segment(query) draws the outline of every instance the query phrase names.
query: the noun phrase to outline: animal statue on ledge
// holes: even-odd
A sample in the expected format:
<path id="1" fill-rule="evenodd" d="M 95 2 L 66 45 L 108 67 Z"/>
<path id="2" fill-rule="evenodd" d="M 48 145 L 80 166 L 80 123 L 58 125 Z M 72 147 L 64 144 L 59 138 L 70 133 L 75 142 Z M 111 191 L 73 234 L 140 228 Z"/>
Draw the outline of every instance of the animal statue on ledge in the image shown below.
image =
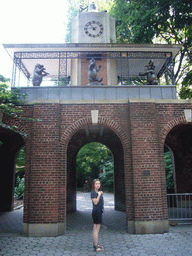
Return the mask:
<path id="1" fill-rule="evenodd" d="M 144 66 L 147 68 L 146 72 L 142 73 L 140 71 L 139 76 L 147 76 L 147 83 L 145 84 L 150 85 L 157 85 L 158 83 L 156 79 L 156 75 L 154 74 L 154 70 L 155 68 L 153 60 L 150 60 L 148 64 L 149 65 Z"/>
<path id="2" fill-rule="evenodd" d="M 41 82 L 42 84 L 43 77 L 48 76 L 46 75 L 50 74 L 45 71 L 46 69 L 45 70 L 44 65 L 36 64 L 34 68 L 33 74 L 32 77 L 32 82 L 33 86 L 40 86 Z"/>
<path id="3" fill-rule="evenodd" d="M 103 79 L 104 78 L 99 79 L 98 75 L 97 77 L 97 73 L 101 68 L 103 66 L 99 65 L 100 66 L 96 67 L 96 61 L 93 57 L 90 61 L 90 63 L 88 67 L 88 79 L 90 82 L 91 83 L 87 85 L 100 85 L 100 84 Z"/>

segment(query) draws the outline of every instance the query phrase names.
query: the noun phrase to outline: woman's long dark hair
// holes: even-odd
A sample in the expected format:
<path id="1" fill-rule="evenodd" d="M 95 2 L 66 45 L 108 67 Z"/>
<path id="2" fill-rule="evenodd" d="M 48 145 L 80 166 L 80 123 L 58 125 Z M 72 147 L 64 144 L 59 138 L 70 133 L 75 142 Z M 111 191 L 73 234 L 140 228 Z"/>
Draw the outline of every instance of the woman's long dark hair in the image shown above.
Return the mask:
<path id="1" fill-rule="evenodd" d="M 100 186 L 99 191 L 101 190 L 102 185 L 100 180 L 98 179 L 94 179 L 92 183 L 92 190 L 96 189 L 95 188 L 95 184 L 97 180 L 98 181 L 100 182 Z"/>

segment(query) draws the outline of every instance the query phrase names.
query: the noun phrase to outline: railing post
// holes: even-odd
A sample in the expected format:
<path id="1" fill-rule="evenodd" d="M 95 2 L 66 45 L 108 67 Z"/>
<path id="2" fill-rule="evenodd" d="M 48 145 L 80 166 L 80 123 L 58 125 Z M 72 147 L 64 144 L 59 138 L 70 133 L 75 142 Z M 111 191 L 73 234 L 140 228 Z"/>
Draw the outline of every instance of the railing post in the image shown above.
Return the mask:
<path id="1" fill-rule="evenodd" d="M 15 55 L 13 61 L 12 73 L 11 86 L 11 87 L 15 87 L 16 71 L 16 62 L 15 64 L 16 60 Z"/>
<path id="2" fill-rule="evenodd" d="M 167 195 L 168 199 L 168 206 L 169 220 L 177 220 L 175 221 L 184 220 L 192 220 L 192 193 L 183 193 L 181 194 L 169 194 Z"/>

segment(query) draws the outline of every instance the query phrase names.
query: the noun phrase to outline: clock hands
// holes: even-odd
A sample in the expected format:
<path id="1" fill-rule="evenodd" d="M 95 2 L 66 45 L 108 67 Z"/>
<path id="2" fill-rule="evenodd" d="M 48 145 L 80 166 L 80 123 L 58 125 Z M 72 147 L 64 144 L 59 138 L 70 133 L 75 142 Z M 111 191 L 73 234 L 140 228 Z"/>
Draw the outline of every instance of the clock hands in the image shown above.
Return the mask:
<path id="1" fill-rule="evenodd" d="M 89 28 L 87 29 L 89 29 L 93 28 L 91 29 L 96 30 L 98 27 L 97 26 L 95 27 L 94 28 L 92 24 L 89 24 L 89 25 L 91 28 L 87 27 Z"/>
<path id="2" fill-rule="evenodd" d="M 84 30 L 87 35 L 91 37 L 96 37 L 100 36 L 103 32 L 103 26 L 100 22 L 96 21 L 91 21 L 89 22 L 85 25 Z"/>

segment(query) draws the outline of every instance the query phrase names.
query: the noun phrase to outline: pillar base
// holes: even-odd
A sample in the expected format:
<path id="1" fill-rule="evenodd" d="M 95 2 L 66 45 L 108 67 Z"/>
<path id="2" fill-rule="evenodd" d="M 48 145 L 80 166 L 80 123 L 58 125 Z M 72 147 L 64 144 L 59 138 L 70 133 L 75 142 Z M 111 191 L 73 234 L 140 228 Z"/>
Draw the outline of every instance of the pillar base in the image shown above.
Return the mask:
<path id="1" fill-rule="evenodd" d="M 169 231 L 169 221 L 167 220 L 156 220 L 154 221 L 128 221 L 128 230 L 127 228 L 128 233 L 133 234 L 161 234 L 165 233 Z"/>
<path id="2" fill-rule="evenodd" d="M 65 223 L 59 223 L 41 224 L 35 224 L 23 223 L 23 233 L 25 236 L 32 237 L 53 237 L 63 235 L 65 234 Z"/>

